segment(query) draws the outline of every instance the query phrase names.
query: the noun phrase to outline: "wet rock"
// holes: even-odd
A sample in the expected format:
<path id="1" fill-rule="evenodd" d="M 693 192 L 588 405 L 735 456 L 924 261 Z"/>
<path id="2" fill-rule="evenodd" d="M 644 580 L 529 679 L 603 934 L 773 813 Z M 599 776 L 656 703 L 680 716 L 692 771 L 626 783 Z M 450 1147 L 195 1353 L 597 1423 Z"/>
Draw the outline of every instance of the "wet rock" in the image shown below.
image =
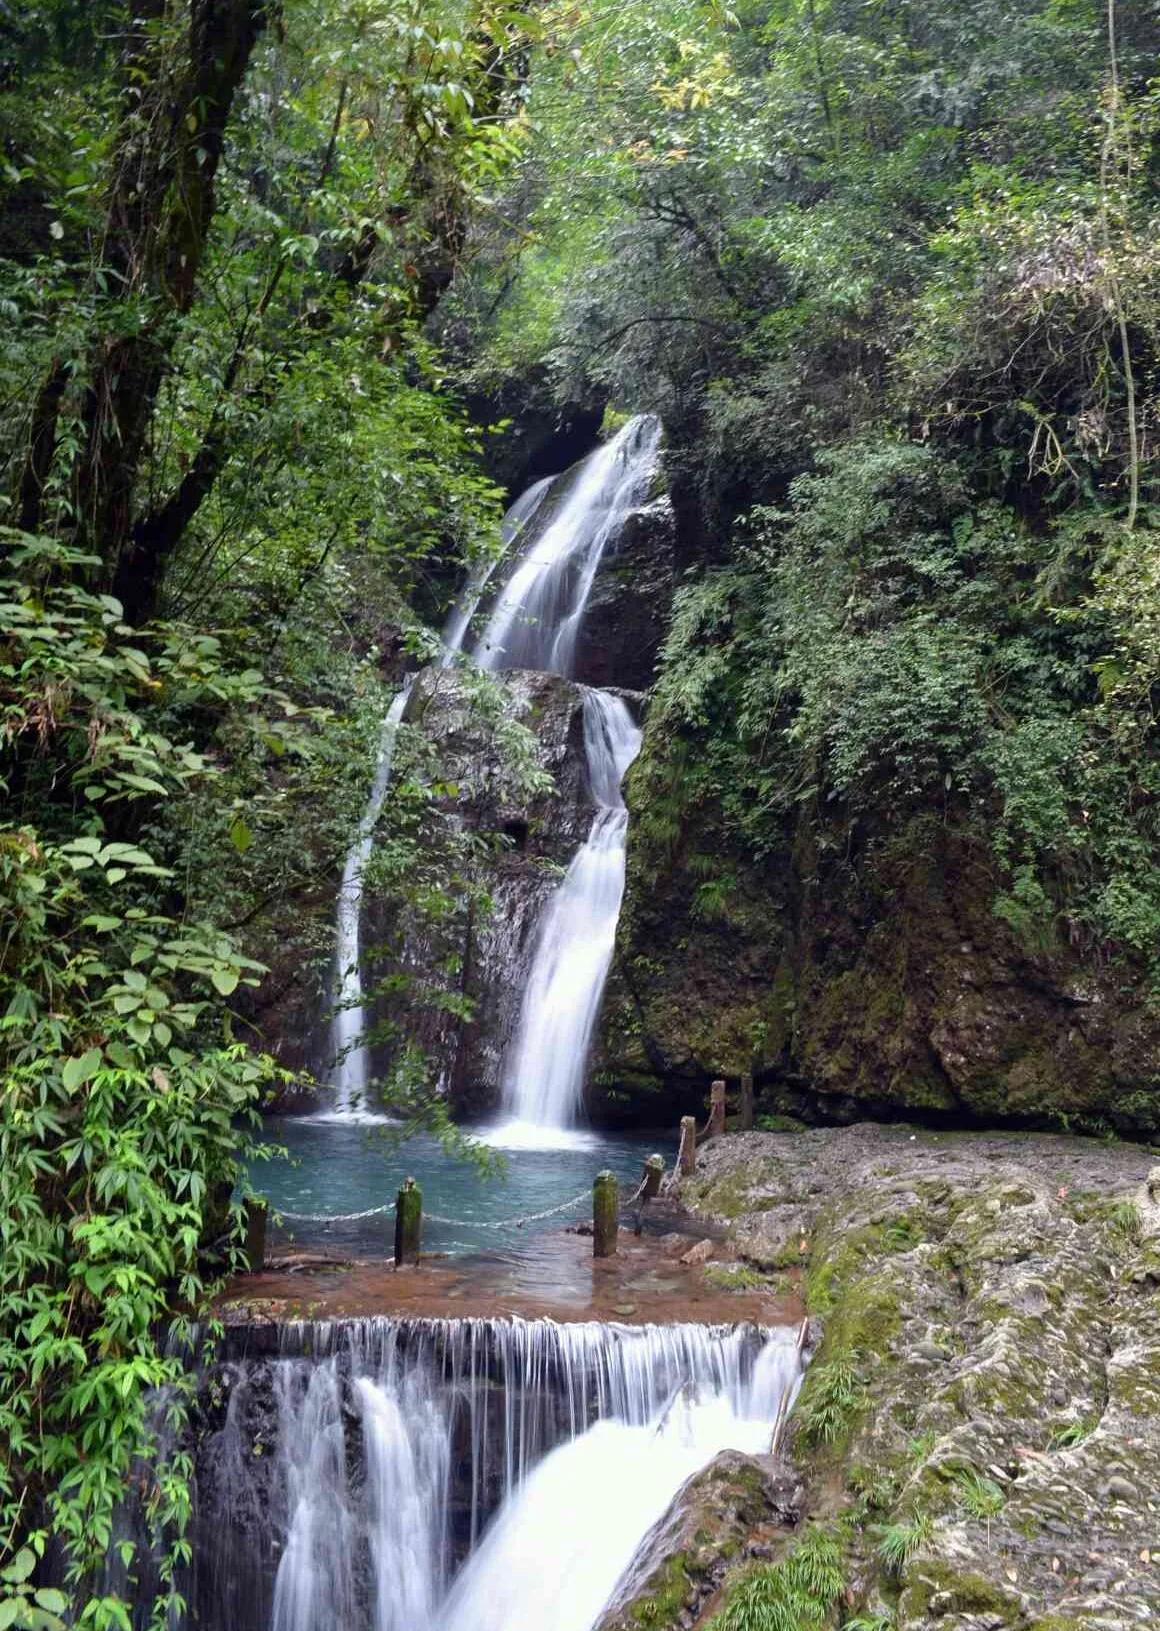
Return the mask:
<path id="1" fill-rule="evenodd" d="M 832 859 L 787 817 L 784 839 L 763 861 L 730 842 L 728 824 L 708 810 L 683 811 L 666 741 L 652 739 L 647 718 L 641 760 L 628 781 L 628 803 L 642 840 L 629 843 L 625 904 L 602 1026 L 606 1071 L 625 1090 L 638 1095 L 755 1070 L 765 1109 L 834 1124 L 905 1113 L 992 1125 L 1001 1120 L 1037 1125 L 1105 1125 L 1142 1134 L 1160 1130 L 1160 1019 L 1139 969 L 1085 965 L 1077 947 L 1031 951 L 994 911 L 996 882 L 964 841 L 943 828 L 870 837 L 855 866 L 835 846 Z M 704 909 L 710 884 L 714 909 Z"/>
<path id="2" fill-rule="evenodd" d="M 492 1109 L 498 1097 L 504 1054 L 517 1022 L 524 975 L 542 908 L 587 832 L 594 809 L 587 784 L 583 738 L 583 694 L 578 686 L 555 675 L 519 670 L 503 676 L 500 722 L 471 674 L 452 669 L 428 669 L 416 679 L 406 718 L 433 746 L 448 790 L 440 811 L 445 827 L 431 822 L 428 841 L 435 849 L 448 824 L 475 834 L 477 853 L 472 880 L 490 898 L 490 910 L 466 909 L 430 923 L 406 912 L 396 897 L 367 889 L 363 959 L 373 964 L 367 986 L 385 982 L 388 993 L 373 1004 L 374 1019 L 391 1039 L 371 1052 L 376 1071 L 385 1075 L 402 1046 L 416 1043 L 426 1051 L 451 1098 L 466 1113 Z M 499 744 L 506 727 L 523 726 L 533 737 L 536 769 L 548 778 L 546 789 L 528 795 Z M 475 1004 L 472 1016 L 463 1017 L 464 999 Z M 391 993 L 401 974 L 406 987 Z"/>
<path id="3" fill-rule="evenodd" d="M 581 682 L 599 687 L 624 687 L 644 691 L 651 685 L 660 648 L 666 634 L 675 584 L 676 524 L 670 499 L 663 495 L 629 516 L 618 537 L 607 548 L 595 579 L 578 640 L 575 671 Z"/>
<path id="4" fill-rule="evenodd" d="M 638 1631 L 642 1624 L 659 1631 L 691 1626 L 730 1570 L 759 1548 L 767 1555 L 776 1541 L 783 1540 L 800 1518 L 802 1491 L 799 1478 L 779 1461 L 727 1451 L 684 1485 L 667 1512 L 644 1541 L 613 1602 L 598 1621 L 595 1631 Z"/>

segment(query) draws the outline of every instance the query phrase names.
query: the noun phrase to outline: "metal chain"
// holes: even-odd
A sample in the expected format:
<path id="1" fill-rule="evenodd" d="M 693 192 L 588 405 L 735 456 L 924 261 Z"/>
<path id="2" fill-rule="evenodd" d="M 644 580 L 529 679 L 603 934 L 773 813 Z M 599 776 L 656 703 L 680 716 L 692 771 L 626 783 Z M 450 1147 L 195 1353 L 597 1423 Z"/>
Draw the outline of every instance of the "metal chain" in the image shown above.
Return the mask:
<path id="1" fill-rule="evenodd" d="M 457 1227 L 495 1229 L 522 1225 L 556 1215 L 571 1209 L 589 1197 L 590 1192 L 587 1188 L 561 1205 L 536 1213 L 494 1221 L 453 1219 L 424 1210 L 424 1220 Z M 304 1223 L 338 1223 L 358 1221 L 394 1210 L 394 1202 L 356 1213 L 330 1215 L 293 1213 L 275 1208 L 276 1215 L 284 1221 Z"/>
<path id="2" fill-rule="evenodd" d="M 333 1223 L 357 1221 L 385 1213 L 394 1209 L 394 1202 L 378 1207 L 350 1214 L 334 1214 L 330 1215 L 314 1214 L 300 1214 L 273 1207 L 273 1212 L 282 1221 L 310 1223 Z"/>

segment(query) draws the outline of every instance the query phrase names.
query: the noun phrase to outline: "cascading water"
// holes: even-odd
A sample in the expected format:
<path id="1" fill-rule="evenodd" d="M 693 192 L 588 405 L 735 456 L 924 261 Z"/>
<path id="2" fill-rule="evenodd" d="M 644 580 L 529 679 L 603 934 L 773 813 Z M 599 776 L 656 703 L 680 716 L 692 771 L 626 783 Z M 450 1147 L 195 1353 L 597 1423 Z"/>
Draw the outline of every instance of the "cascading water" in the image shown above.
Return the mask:
<path id="1" fill-rule="evenodd" d="M 648 1532 L 686 1479 L 725 1448 L 765 1452 L 780 1404 L 797 1389 L 801 1365 L 792 1331 L 743 1327 L 564 1325 L 542 1320 L 374 1320 L 285 1328 L 299 1355 L 227 1364 L 221 1377 L 226 1399 L 221 1428 L 203 1440 L 199 1457 L 194 1613 L 204 1631 L 463 1631 L 588 1631 Z"/>
<path id="2" fill-rule="evenodd" d="M 492 1141 L 539 1146 L 560 1143 L 575 1119 L 589 1046 L 608 969 L 623 887 L 627 817 L 618 785 L 640 743 L 624 701 L 606 692 L 585 695 L 585 740 L 589 779 L 597 812 L 589 835 L 539 927 L 517 1038 L 505 1072 L 504 1103 L 510 1122 Z M 461 649 L 488 581 L 500 562 L 515 551 L 515 563 L 472 653 L 480 666 L 494 671 L 524 667 L 570 676 L 579 631 L 603 552 L 649 491 L 662 430 L 657 418 L 645 414 L 631 419 L 611 440 L 564 477 L 539 481 L 519 498 L 505 517 L 501 552 L 472 573 L 444 629 L 442 665 L 449 664 Z M 360 933 L 365 873 L 389 782 L 398 732 L 412 688 L 409 679 L 394 698 L 384 720 L 372 787 L 342 872 L 336 923 L 336 1000 L 332 1027 L 334 1104 L 320 1119 L 374 1120 L 367 1101 L 369 1054 L 365 1042 Z"/>
<path id="3" fill-rule="evenodd" d="M 559 1144 L 561 1132 L 573 1126 L 580 1106 L 587 1056 L 612 955 L 624 888 L 628 813 L 620 789 L 623 775 L 640 749 L 641 734 L 623 700 L 610 692 L 588 690 L 584 696 L 584 736 L 589 785 L 597 810 L 586 840 L 574 858 L 561 885 L 549 901 L 540 924 L 516 1038 L 504 1076 L 503 1107 L 511 1119 L 488 1135 L 489 1142 L 509 1147 Z"/>
<path id="4" fill-rule="evenodd" d="M 546 1148 L 573 1141 L 589 1050 L 612 954 L 624 887 L 628 814 L 620 791 L 622 778 L 639 749 L 641 736 L 623 699 L 610 692 L 589 690 L 584 695 L 584 737 L 588 782 L 597 811 L 586 840 L 540 919 L 516 1035 L 505 1065 L 502 1108 L 508 1119 L 485 1136 L 488 1142 L 510 1148 Z M 491 670 L 525 666 L 570 676 L 580 627 L 603 552 L 647 493 L 655 468 L 662 427 L 656 417 L 645 415 L 632 418 L 613 439 L 586 461 L 547 526 L 535 536 L 499 596 L 477 645 L 475 659 Z"/>
<path id="5" fill-rule="evenodd" d="M 633 509 L 645 498 L 655 468 L 661 433 L 660 421 L 649 414 L 631 418 L 618 434 L 581 464 L 569 490 L 546 527 L 535 536 L 500 593 L 473 654 L 481 667 L 492 670 L 527 668 L 571 676 L 576 639 L 602 555 Z"/>
<path id="6" fill-rule="evenodd" d="M 383 721 L 371 789 L 344 864 L 337 902 L 335 946 L 336 992 L 331 1028 L 333 1105 L 314 1119 L 380 1121 L 368 1106 L 369 1051 L 363 1039 L 365 1021 L 361 959 L 361 925 L 365 873 L 374 848 L 374 833 L 389 787 L 398 732 L 415 680 L 409 676 L 392 700 Z M 443 634 L 440 666 L 449 666 L 461 650 L 479 601 L 494 571 L 534 519 L 554 483 L 550 477 L 533 485 L 510 507 L 501 526 L 501 551 L 477 564 L 451 612 Z"/>

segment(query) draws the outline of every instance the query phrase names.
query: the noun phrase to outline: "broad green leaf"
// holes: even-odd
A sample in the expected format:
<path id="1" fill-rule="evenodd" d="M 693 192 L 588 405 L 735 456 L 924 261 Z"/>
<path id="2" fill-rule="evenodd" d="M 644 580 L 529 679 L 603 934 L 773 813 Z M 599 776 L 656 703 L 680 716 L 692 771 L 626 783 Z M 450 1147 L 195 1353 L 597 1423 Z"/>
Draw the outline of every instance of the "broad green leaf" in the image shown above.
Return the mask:
<path id="1" fill-rule="evenodd" d="M 251 829 L 243 817 L 239 815 L 234 820 L 229 830 L 229 837 L 235 848 L 241 854 L 245 854 L 252 846 L 254 842 L 254 837 Z"/>
<path id="2" fill-rule="evenodd" d="M 82 1055 L 67 1059 L 62 1068 L 62 1081 L 67 1090 L 73 1091 L 91 1078 L 100 1067 L 103 1052 L 98 1048 L 92 1048 Z"/>

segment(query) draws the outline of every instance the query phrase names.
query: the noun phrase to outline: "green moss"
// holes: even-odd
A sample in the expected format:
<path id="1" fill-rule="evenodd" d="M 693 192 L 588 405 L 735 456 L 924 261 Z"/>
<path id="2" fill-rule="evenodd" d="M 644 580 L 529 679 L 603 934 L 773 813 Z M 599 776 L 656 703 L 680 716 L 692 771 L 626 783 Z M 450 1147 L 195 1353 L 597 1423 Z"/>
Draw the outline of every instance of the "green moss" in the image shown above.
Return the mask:
<path id="1" fill-rule="evenodd" d="M 900 1610 L 904 1621 L 921 1621 L 929 1615 L 933 1598 L 938 1598 L 939 1616 L 977 1614 L 999 1615 L 1010 1624 L 1023 1624 L 1021 1602 L 1018 1594 L 976 1572 L 957 1570 L 953 1564 L 941 1559 L 923 1557 L 920 1565 L 913 1569 L 900 1599 Z"/>
<path id="2" fill-rule="evenodd" d="M 685 1554 L 681 1551 L 666 1559 L 658 1571 L 653 1588 L 633 1603 L 629 1616 L 635 1623 L 659 1631 L 676 1623 L 689 1598 L 691 1583 Z"/>
<path id="3" fill-rule="evenodd" d="M 807 1124 L 792 1116 L 779 1113 L 757 1115 L 756 1122 L 757 1130 L 774 1133 L 796 1133 L 808 1130 Z"/>

